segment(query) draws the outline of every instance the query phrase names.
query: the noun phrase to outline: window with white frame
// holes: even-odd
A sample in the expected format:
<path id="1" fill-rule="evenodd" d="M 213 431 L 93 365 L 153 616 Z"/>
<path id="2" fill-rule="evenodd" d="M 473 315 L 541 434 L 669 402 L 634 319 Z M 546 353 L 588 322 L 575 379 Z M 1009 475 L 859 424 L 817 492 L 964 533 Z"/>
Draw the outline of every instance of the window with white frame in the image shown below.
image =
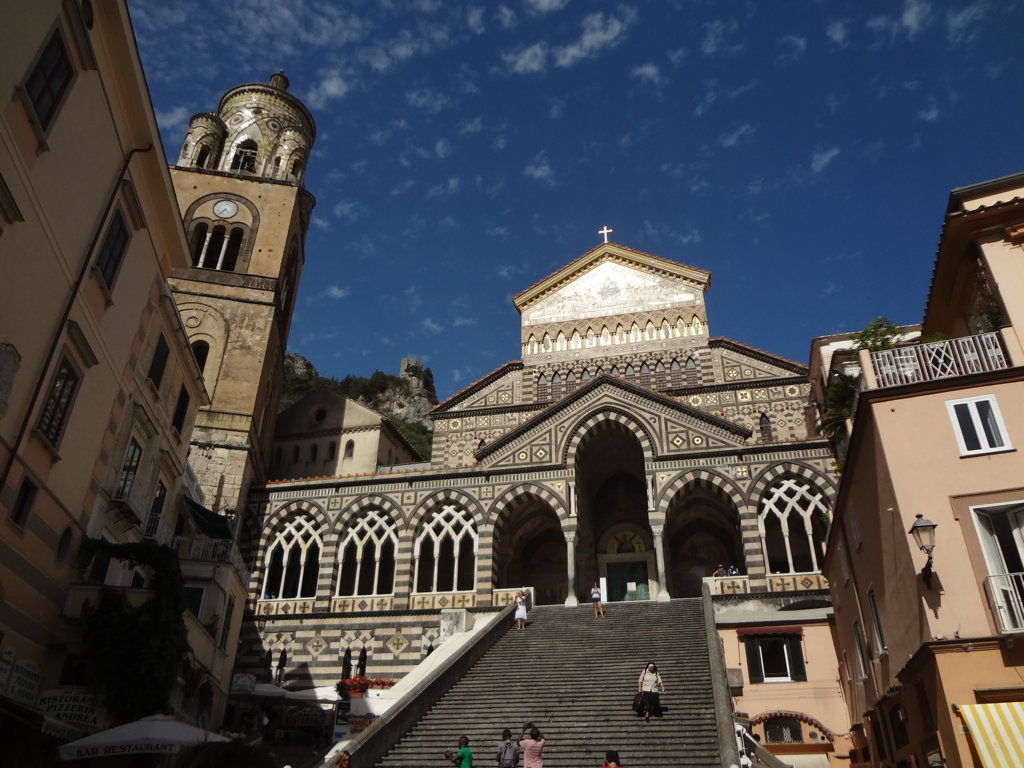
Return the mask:
<path id="1" fill-rule="evenodd" d="M 886 642 L 874 589 L 868 591 L 868 601 L 871 613 L 875 647 L 876 652 L 879 656 L 887 651 Z"/>
<path id="2" fill-rule="evenodd" d="M 306 597 L 315 597 L 319 572 L 322 544 L 320 535 L 310 519 L 304 515 L 286 520 L 273 535 L 268 546 L 262 592 L 263 597 L 268 599 Z"/>
<path id="3" fill-rule="evenodd" d="M 853 630 L 857 654 L 859 679 L 863 679 L 867 677 L 868 662 L 864 638 L 859 620 L 854 620 L 853 625 Z"/>
<path id="4" fill-rule="evenodd" d="M 469 512 L 455 505 L 444 505 L 438 509 L 425 521 L 414 543 L 415 561 L 414 583 L 418 592 L 469 591 L 475 587 L 475 567 L 478 538 L 476 526 Z"/>
<path id="5" fill-rule="evenodd" d="M 132 437 L 127 448 L 118 479 L 118 483 L 114 495 L 115 499 L 127 499 L 138 472 L 142 454 L 142 447 L 136 439 Z"/>
<path id="6" fill-rule="evenodd" d="M 961 455 L 966 456 L 1007 450 L 1011 449 L 1004 423 L 994 396 L 988 395 L 977 397 L 947 401 L 947 407 L 954 429 Z"/>
<path id="7" fill-rule="evenodd" d="M 803 655 L 801 635 L 799 629 L 793 632 L 782 633 L 750 634 L 744 637 L 749 679 L 751 683 L 770 683 L 803 681 L 807 680 Z"/>
<path id="8" fill-rule="evenodd" d="M 339 565 L 336 592 L 337 596 L 372 595 L 384 595 L 393 593 L 397 542 L 396 525 L 388 514 L 380 510 L 372 508 L 361 512 L 347 525 L 338 548 Z"/>
<path id="9" fill-rule="evenodd" d="M 765 559 L 771 573 L 802 573 L 818 571 L 823 561 L 823 544 L 827 528 L 828 510 L 823 492 L 802 478 L 788 477 L 780 480 L 768 488 L 760 501 L 758 523 Z"/>

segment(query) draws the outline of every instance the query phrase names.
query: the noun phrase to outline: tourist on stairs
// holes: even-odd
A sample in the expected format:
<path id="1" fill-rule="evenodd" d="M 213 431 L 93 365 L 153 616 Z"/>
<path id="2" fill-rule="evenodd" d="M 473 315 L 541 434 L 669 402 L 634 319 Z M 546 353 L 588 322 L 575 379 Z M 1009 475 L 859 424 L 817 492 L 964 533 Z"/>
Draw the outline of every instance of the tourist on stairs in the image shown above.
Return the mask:
<path id="1" fill-rule="evenodd" d="M 519 750 L 517 743 L 512 740 L 512 735 L 510 729 L 505 728 L 502 733 L 502 740 L 498 745 L 496 757 L 499 768 L 515 768 L 518 762 Z"/>
<path id="2" fill-rule="evenodd" d="M 519 738 L 519 746 L 523 753 L 524 762 L 523 763 L 524 768 L 543 768 L 543 761 L 542 756 L 545 740 L 538 728 L 531 722 L 525 722 Z M 529 728 L 530 736 L 529 740 L 522 738 Z"/>
<path id="3" fill-rule="evenodd" d="M 592 588 L 591 594 L 591 598 L 593 605 L 595 617 L 604 617 L 604 613 L 602 605 L 602 597 L 600 588 L 597 582 L 595 582 Z"/>
<path id="4" fill-rule="evenodd" d="M 515 598 L 516 607 L 515 612 L 515 620 L 517 628 L 521 630 L 525 630 L 527 617 L 526 598 L 523 591 L 517 591 Z"/>
<path id="5" fill-rule="evenodd" d="M 472 768 L 472 754 L 468 746 L 470 740 L 464 735 L 459 737 L 458 742 L 458 748 L 455 752 L 449 751 L 445 751 L 445 758 L 452 762 L 457 768 Z"/>
<path id="6" fill-rule="evenodd" d="M 639 707 L 637 711 L 638 716 L 643 715 L 647 721 L 651 716 L 662 717 L 660 702 L 660 692 L 665 692 L 665 685 L 654 663 L 650 662 L 643 669 L 638 680 L 638 692 L 641 698 Z"/>
<path id="7" fill-rule="evenodd" d="M 620 759 L 617 751 L 610 750 L 606 752 L 605 760 L 602 764 L 601 768 L 621 768 Z"/>

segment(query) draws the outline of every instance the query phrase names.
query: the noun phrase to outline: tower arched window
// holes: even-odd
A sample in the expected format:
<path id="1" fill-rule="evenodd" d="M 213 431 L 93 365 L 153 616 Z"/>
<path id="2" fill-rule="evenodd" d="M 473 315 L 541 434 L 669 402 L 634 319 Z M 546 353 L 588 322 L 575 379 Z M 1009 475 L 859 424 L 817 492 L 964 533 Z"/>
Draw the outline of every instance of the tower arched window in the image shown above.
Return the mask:
<path id="1" fill-rule="evenodd" d="M 789 477 L 778 481 L 766 491 L 759 505 L 758 525 L 766 564 L 770 573 L 805 573 L 818 571 L 823 561 L 823 545 L 827 528 L 828 512 L 823 493 L 805 479 Z"/>
<path id="2" fill-rule="evenodd" d="M 304 515 L 286 521 L 274 535 L 267 552 L 262 592 L 265 597 L 280 598 L 315 597 L 319 571 L 319 560 L 322 547 L 321 539 L 311 520 Z"/>
<path id="3" fill-rule="evenodd" d="M 318 446 L 315 442 L 310 447 L 310 462 L 316 462 L 318 457 Z"/>
<path id="4" fill-rule="evenodd" d="M 297 159 L 292 161 L 290 176 L 291 174 L 292 179 L 296 180 L 300 179 L 303 169 L 303 164 L 301 160 Z"/>
<path id="5" fill-rule="evenodd" d="M 209 147 L 205 146 L 201 146 L 196 156 L 195 167 L 203 169 L 208 167 L 211 151 Z"/>
<path id="6" fill-rule="evenodd" d="M 250 173 L 254 173 L 256 169 L 256 162 L 258 151 L 258 146 L 253 139 L 248 139 L 237 145 L 231 162 L 230 169 Z"/>
<path id="7" fill-rule="evenodd" d="M 207 269 L 216 269 L 222 255 L 224 249 L 226 236 L 226 227 L 222 225 L 218 225 L 213 227 L 206 241 L 201 257 L 201 261 L 197 266 Z"/>
<path id="8" fill-rule="evenodd" d="M 347 526 L 339 545 L 339 559 L 336 592 L 337 596 L 374 595 L 389 595 L 394 591 L 395 557 L 398 543 L 395 523 L 388 514 L 376 509 L 368 509 L 357 516 Z"/>
<path id="9" fill-rule="evenodd" d="M 234 227 L 231 231 L 224 251 L 223 258 L 219 262 L 216 268 L 225 271 L 234 271 L 237 264 L 238 259 L 244 239 L 244 230 L 239 227 Z"/>
<path id="10" fill-rule="evenodd" d="M 274 157 L 273 170 L 273 177 L 278 178 L 280 174 L 281 156 Z"/>
<path id="11" fill-rule="evenodd" d="M 201 266 L 202 257 L 206 247 L 209 231 L 208 223 L 200 222 L 195 225 L 193 230 L 190 249 L 192 257 L 192 266 L 195 267 Z"/>
<path id="12" fill-rule="evenodd" d="M 204 340 L 197 340 L 191 344 L 192 351 L 200 371 L 204 371 L 208 359 L 210 348 L 209 343 Z"/>
<path id="13" fill-rule="evenodd" d="M 469 512 L 455 505 L 446 505 L 434 512 L 424 524 L 414 543 L 415 561 L 414 583 L 418 592 L 470 591 L 475 588 L 475 573 L 478 536 L 476 526 Z"/>
<path id="14" fill-rule="evenodd" d="M 346 443 L 344 453 L 344 458 L 348 459 L 353 457 L 354 453 L 354 441 L 349 439 Z"/>

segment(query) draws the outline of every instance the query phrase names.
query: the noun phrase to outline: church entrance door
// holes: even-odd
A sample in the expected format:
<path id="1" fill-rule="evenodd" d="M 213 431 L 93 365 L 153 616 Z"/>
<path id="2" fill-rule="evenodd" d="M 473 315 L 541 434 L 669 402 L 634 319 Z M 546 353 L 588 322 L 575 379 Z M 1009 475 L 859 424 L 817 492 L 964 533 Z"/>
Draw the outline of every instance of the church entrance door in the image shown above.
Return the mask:
<path id="1" fill-rule="evenodd" d="M 607 581 L 608 598 L 610 602 L 632 600 L 645 600 L 650 598 L 649 589 L 648 564 L 646 560 L 633 561 L 607 562 Z"/>

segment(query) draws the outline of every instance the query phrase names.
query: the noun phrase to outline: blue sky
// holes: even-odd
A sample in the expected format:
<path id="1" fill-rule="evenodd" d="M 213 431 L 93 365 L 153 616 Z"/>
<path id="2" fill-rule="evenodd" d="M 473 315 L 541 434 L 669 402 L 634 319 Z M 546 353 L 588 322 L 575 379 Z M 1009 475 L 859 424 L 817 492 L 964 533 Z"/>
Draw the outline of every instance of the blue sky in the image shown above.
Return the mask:
<path id="1" fill-rule="evenodd" d="M 711 271 L 709 331 L 806 363 L 812 336 L 860 329 L 879 314 L 903 323 L 920 321 L 949 189 L 1024 170 L 1020 0 L 957 2 L 906 0 L 601 2 L 597 0 L 393 1 L 241 0 L 231 2 L 128 0 L 166 150 L 174 161 L 190 114 L 214 109 L 223 91 L 283 68 L 316 119 L 319 130 L 305 183 L 317 199 L 289 347 L 309 358 L 324 376 L 397 372 L 400 357 L 416 356 L 432 369 L 442 399 L 519 354 L 519 322 L 510 297 L 602 241 L 596 230 L 608 224 L 616 242 Z"/>

